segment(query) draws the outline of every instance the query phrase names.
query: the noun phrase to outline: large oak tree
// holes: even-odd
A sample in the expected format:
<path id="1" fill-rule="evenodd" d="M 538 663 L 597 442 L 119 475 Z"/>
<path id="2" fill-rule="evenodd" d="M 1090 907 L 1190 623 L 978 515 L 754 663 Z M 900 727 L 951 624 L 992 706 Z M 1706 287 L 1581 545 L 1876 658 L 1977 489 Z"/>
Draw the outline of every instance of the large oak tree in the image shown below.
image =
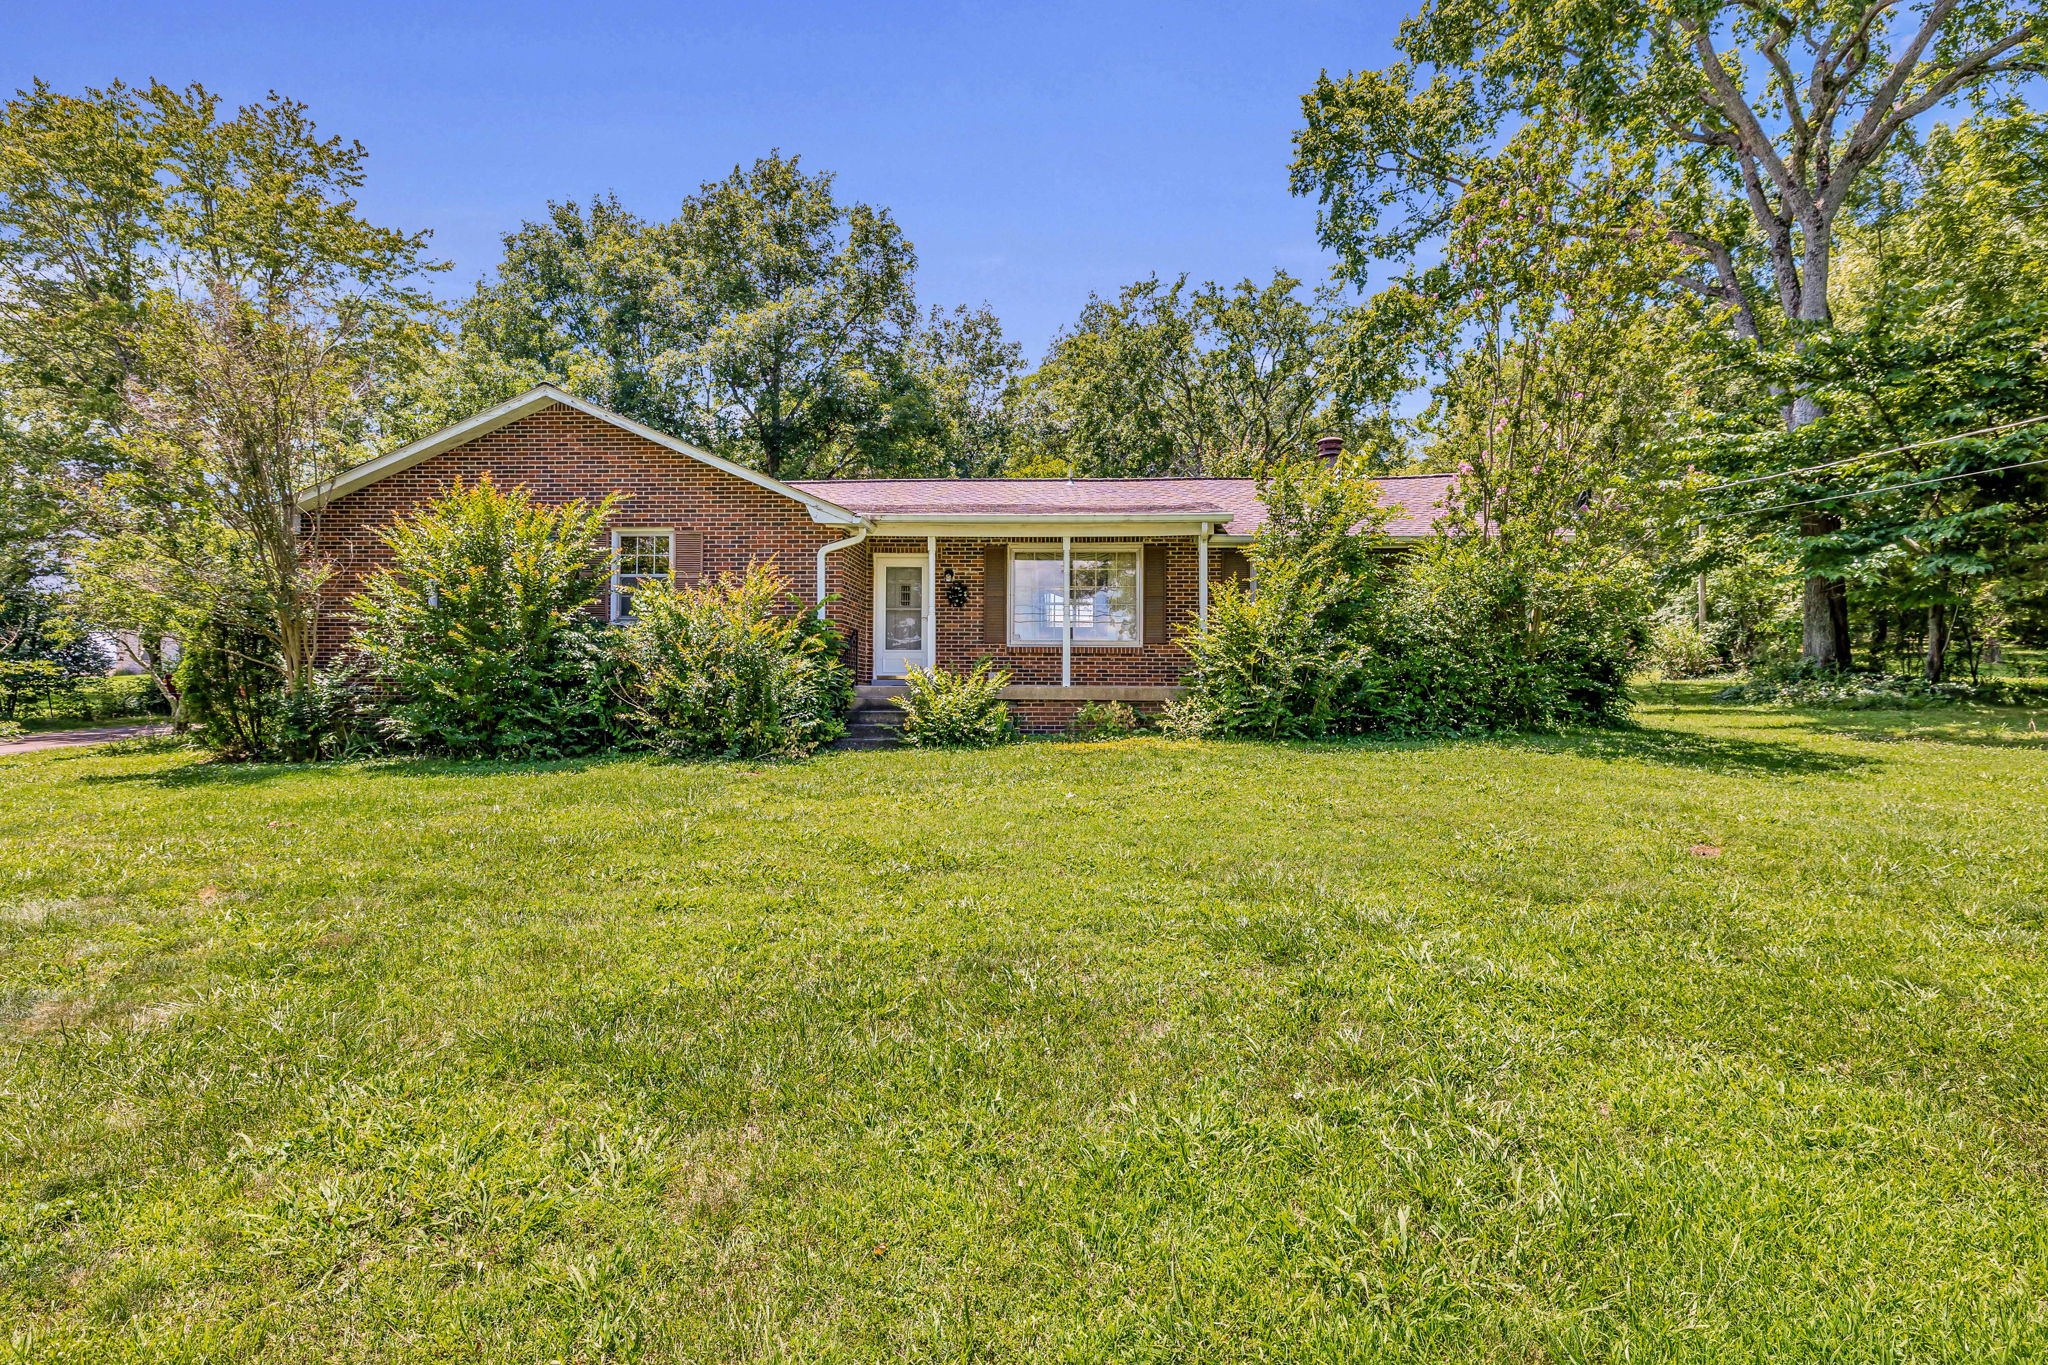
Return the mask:
<path id="1" fill-rule="evenodd" d="M 1400 30 L 1401 64 L 1320 80 L 1304 101 L 1308 125 L 1299 136 L 1294 186 L 1320 197 L 1323 239 L 1339 253 L 1343 273 L 1362 285 L 1380 258 L 1409 259 L 1439 238 L 1490 159 L 1523 127 L 1555 122 L 1654 159 L 1661 229 L 1694 263 L 1675 279 L 1718 304 L 1738 337 L 1766 348 L 1797 348 L 1833 322 L 1830 287 L 1840 221 L 1860 182 L 1919 118 L 2048 69 L 2048 21 L 2040 4 L 2009 0 L 1810 0 L 1651 0 L 1558 4 L 1545 0 L 1432 0 Z M 1805 654 L 1815 664 L 1848 662 L 1847 602 L 1841 579 L 1816 572 L 1807 581 L 1803 605 Z M 1813 400 L 1790 394 L 1782 421 L 1795 430 L 1820 416 Z M 1826 510 L 1813 509 L 1800 529 L 1812 538 L 1833 530 Z"/>

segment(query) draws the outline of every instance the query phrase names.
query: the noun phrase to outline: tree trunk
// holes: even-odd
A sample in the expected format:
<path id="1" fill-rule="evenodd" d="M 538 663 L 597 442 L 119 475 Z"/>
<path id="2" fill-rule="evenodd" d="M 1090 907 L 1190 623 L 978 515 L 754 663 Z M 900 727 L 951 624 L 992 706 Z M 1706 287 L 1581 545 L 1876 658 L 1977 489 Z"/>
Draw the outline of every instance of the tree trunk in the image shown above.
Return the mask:
<path id="1" fill-rule="evenodd" d="M 1807 664 L 1832 669 L 1846 669 L 1852 664 L 1846 586 L 1840 581 L 1816 574 L 1805 579 L 1802 601 L 1802 657 Z M 1815 538 L 1835 530 L 1834 518 L 1821 515 L 1807 517 L 1802 525 L 1802 536 Z"/>
<path id="2" fill-rule="evenodd" d="M 1928 607 L 1925 677 L 1929 683 L 1938 683 L 1944 679 L 1946 656 L 1950 635 L 1950 622 L 1946 604 L 1934 603 Z"/>
<path id="3" fill-rule="evenodd" d="M 1814 574 L 1805 581 L 1802 602 L 1802 656 L 1807 665 L 1830 669 L 1848 669 L 1852 662 L 1845 583 Z M 1830 324 L 1826 287 L 1828 259 L 1824 244 L 1817 254 L 1809 248 L 1795 321 L 1795 330 L 1824 328 Z M 1819 403 L 1809 395 L 1800 395 L 1787 407 L 1787 429 L 1795 431 L 1818 420 L 1823 414 Z M 1839 528 L 1838 519 L 1824 512 L 1808 512 L 1802 520 L 1801 536 L 1811 540 Z M 1803 349 L 1803 338 L 1795 338 L 1795 344 Z"/>

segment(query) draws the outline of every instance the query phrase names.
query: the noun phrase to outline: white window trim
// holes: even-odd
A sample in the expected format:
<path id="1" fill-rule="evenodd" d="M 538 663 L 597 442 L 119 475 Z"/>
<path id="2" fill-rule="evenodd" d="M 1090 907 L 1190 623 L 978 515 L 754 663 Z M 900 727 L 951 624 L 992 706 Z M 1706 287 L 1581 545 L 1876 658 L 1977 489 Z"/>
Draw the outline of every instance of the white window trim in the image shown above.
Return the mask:
<path id="1" fill-rule="evenodd" d="M 608 594 L 607 618 L 614 623 L 628 622 L 634 619 L 630 614 L 622 610 L 622 579 L 628 576 L 620 572 L 619 558 L 623 538 L 629 536 L 661 536 L 668 544 L 668 570 L 666 578 L 672 585 L 675 571 L 675 540 L 674 529 L 670 527 L 617 527 L 611 531 L 611 547 L 613 558 L 613 567 Z M 637 578 L 649 575 L 632 575 Z"/>
<path id="2" fill-rule="evenodd" d="M 1145 548 L 1142 542 L 1090 542 L 1073 544 L 1069 559 L 1097 551 L 1135 552 L 1137 602 L 1135 639 L 1128 641 L 1108 641 L 1073 638 L 1058 640 L 1020 640 L 1016 634 L 1016 604 L 1018 600 L 1016 569 L 1019 550 L 1059 552 L 1062 546 L 1059 541 L 1011 541 L 1007 556 L 1009 613 L 1005 626 L 1007 648 L 1065 650 L 1069 644 L 1076 650 L 1126 650 L 1143 648 L 1145 635 Z M 1071 579 L 1066 588 L 1071 599 Z M 1071 630 L 1062 633 L 1071 638 Z"/>

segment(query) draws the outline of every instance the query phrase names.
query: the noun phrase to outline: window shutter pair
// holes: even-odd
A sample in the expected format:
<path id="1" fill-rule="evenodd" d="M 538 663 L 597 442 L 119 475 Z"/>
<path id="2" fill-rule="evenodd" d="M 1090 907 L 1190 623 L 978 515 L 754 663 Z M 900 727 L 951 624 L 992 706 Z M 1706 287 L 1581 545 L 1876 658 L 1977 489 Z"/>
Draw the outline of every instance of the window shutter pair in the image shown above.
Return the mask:
<path id="1" fill-rule="evenodd" d="M 671 532 L 671 563 L 672 581 L 677 584 L 693 583 L 703 578 L 703 533 L 699 531 L 674 528 Z"/>
<path id="2" fill-rule="evenodd" d="M 1162 544 L 1146 544 L 1143 551 L 1143 643 L 1149 645 L 1166 643 L 1168 639 L 1167 604 L 1168 547 Z"/>
<path id="3" fill-rule="evenodd" d="M 985 545 L 983 563 L 983 644 L 1001 646 L 1007 643 L 1008 619 L 1008 546 L 1001 544 Z"/>

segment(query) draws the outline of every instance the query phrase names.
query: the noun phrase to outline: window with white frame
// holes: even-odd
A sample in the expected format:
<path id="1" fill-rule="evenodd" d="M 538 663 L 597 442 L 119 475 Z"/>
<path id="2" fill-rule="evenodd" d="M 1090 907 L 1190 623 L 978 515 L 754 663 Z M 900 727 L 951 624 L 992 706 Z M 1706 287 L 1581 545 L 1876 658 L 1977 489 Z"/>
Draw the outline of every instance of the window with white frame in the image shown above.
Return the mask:
<path id="1" fill-rule="evenodd" d="M 1070 623 L 1073 641 L 1079 645 L 1137 645 L 1141 639 L 1141 554 L 1136 547 L 1075 546 L 1071 553 L 1071 579 L 1066 572 L 1067 559 L 1059 546 L 1013 546 L 1010 557 L 1011 643 L 1015 645 L 1060 644 Z"/>
<path id="2" fill-rule="evenodd" d="M 616 562 L 612 585 L 612 620 L 628 620 L 632 618 L 631 593 L 644 582 L 669 580 L 672 572 L 672 533 L 667 530 L 622 530 L 614 532 L 613 540 Z"/>

